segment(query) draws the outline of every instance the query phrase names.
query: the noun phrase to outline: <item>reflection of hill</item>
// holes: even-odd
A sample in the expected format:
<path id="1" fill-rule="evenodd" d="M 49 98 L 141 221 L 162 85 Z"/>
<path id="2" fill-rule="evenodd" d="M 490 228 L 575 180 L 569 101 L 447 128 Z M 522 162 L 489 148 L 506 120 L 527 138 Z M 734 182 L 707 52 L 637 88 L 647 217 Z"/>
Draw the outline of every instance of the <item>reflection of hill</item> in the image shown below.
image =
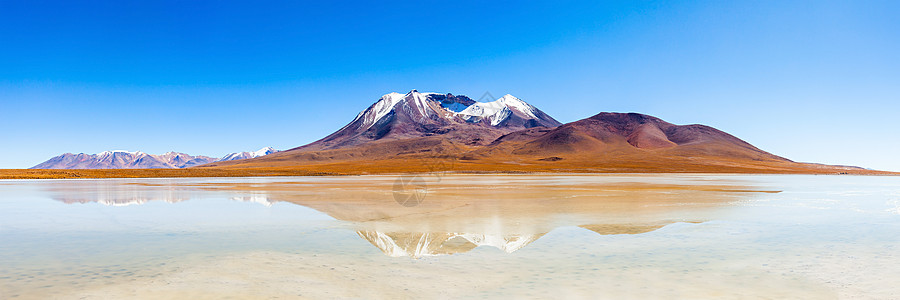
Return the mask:
<path id="1" fill-rule="evenodd" d="M 518 250 L 559 227 L 578 226 L 602 235 L 647 233 L 676 222 L 699 222 L 712 219 L 727 212 L 730 202 L 741 201 L 765 191 L 752 187 L 705 181 L 700 184 L 684 184 L 673 180 L 662 183 L 622 182 L 603 182 L 602 178 L 573 176 L 564 180 L 536 180 L 532 177 L 502 176 L 449 176 L 438 182 L 429 182 L 427 197 L 420 205 L 409 207 L 398 204 L 392 197 L 392 178 L 377 178 L 334 184 L 328 182 L 261 185 L 253 187 L 241 184 L 238 190 L 269 190 L 274 198 L 312 208 L 340 220 L 350 222 L 356 227 L 358 235 L 390 256 L 418 257 L 462 253 L 481 246 L 491 246 L 509 253 Z M 646 180 L 636 177 L 628 180 Z"/>
<path id="2" fill-rule="evenodd" d="M 593 224 L 591 225 L 580 225 L 580 227 L 590 230 L 602 235 L 625 234 L 639 234 L 653 231 L 663 227 L 668 224 L 658 224 L 636 225 L 608 224 Z"/>

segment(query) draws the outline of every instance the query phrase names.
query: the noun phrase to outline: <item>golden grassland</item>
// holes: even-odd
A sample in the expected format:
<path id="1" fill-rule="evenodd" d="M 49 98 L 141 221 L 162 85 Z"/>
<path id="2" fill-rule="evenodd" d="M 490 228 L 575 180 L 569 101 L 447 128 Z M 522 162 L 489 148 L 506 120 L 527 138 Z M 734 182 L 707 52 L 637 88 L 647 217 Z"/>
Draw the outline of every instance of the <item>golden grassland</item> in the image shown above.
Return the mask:
<path id="1" fill-rule="evenodd" d="M 52 179 L 75 178 L 164 178 L 187 177 L 248 177 L 271 176 L 320 176 L 343 175 L 393 174 L 444 172 L 453 173 L 496 173 L 505 174 L 528 173 L 725 173 L 748 174 L 841 174 L 864 175 L 900 175 L 899 173 L 814 164 L 782 162 L 710 159 L 678 159 L 626 160 L 618 161 L 604 160 L 600 161 L 584 158 L 571 157 L 560 161 L 541 161 L 536 159 L 484 160 L 471 160 L 424 158 L 406 158 L 328 162 L 306 162 L 300 165 L 288 165 L 272 166 L 270 162 L 256 164 L 251 161 L 238 165 L 210 167 L 197 167 L 182 169 L 102 169 L 80 170 L 18 169 L 0 169 L 0 179 Z"/>

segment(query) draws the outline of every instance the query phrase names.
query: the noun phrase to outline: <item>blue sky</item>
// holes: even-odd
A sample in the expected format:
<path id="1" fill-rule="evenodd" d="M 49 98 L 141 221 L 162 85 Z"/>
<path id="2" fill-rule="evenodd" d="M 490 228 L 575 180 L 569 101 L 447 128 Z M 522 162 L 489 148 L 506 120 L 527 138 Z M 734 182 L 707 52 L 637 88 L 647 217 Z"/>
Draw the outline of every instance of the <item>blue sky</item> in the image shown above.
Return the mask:
<path id="1" fill-rule="evenodd" d="M 27 168 L 64 152 L 98 153 L 107 150 L 140 150 L 151 154 L 174 151 L 215 156 L 269 146 L 286 149 L 309 143 L 340 128 L 385 93 L 415 90 L 465 94 L 477 99 L 487 91 L 498 97 L 508 92 L 534 105 L 565 123 L 605 111 L 647 113 L 677 124 L 704 123 L 733 134 L 765 150 L 799 161 L 854 165 L 900 171 L 900 116 L 900 1 L 559 1 L 542 3 L 442 1 L 369 3 L 350 1 L 285 2 L 171 1 L 95 1 L 87 3 L 0 0 L 0 168 Z"/>

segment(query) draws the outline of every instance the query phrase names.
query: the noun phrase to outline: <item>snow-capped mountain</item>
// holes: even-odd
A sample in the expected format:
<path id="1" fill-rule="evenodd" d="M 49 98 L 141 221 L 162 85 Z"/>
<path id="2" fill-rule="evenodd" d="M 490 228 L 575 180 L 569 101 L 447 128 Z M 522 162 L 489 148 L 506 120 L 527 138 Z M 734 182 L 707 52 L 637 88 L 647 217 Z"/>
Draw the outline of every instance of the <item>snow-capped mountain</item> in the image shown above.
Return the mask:
<path id="1" fill-rule="evenodd" d="M 254 158 L 263 156 L 271 154 L 278 151 L 271 147 L 266 147 L 253 152 L 239 152 L 231 153 L 215 161 L 225 161 L 245 159 Z"/>
<path id="2" fill-rule="evenodd" d="M 170 152 L 160 155 L 152 155 L 140 151 L 132 152 L 121 150 L 107 151 L 96 154 L 87 154 L 81 153 L 77 154 L 67 153 L 57 156 L 31 168 L 34 169 L 134 169 L 157 168 L 184 168 L 209 163 L 215 161 L 215 158 L 204 156 L 194 156 L 183 153 L 175 152 Z"/>
<path id="3" fill-rule="evenodd" d="M 446 135 L 448 139 L 475 145 L 483 145 L 505 133 L 539 126 L 550 127 L 560 126 L 559 122 L 535 107 L 511 95 L 506 95 L 492 102 L 478 102 L 461 95 L 433 93 L 420 93 L 415 89 L 406 94 L 394 93 L 386 94 L 365 110 L 361 112 L 348 124 L 336 132 L 318 141 L 300 148 L 311 150 L 333 149 L 356 145 L 370 141 L 386 139 L 401 139 L 437 135 Z"/>
<path id="4" fill-rule="evenodd" d="M 367 109 L 359 114 L 350 125 L 359 122 L 359 127 L 367 129 L 400 113 L 411 116 L 413 120 L 422 123 L 445 120 L 487 125 L 495 127 L 519 127 L 528 128 L 538 126 L 544 126 L 553 127 L 561 124 L 533 106 L 513 96 L 508 94 L 492 102 L 477 102 L 465 96 L 455 96 L 451 94 L 427 93 L 421 93 L 414 89 L 406 94 L 392 93 L 384 95 L 375 103 Z"/>
<path id="5" fill-rule="evenodd" d="M 225 160 L 234 160 L 258 157 L 278 152 L 269 146 L 254 152 L 244 152 L 232 153 L 222 159 L 205 156 L 194 156 L 178 152 L 170 152 L 160 155 L 153 155 L 138 151 L 133 152 L 121 150 L 107 151 L 96 154 L 87 154 L 81 153 L 77 154 L 67 153 L 54 157 L 31 168 L 34 169 L 141 169 L 164 168 L 185 168 Z"/>

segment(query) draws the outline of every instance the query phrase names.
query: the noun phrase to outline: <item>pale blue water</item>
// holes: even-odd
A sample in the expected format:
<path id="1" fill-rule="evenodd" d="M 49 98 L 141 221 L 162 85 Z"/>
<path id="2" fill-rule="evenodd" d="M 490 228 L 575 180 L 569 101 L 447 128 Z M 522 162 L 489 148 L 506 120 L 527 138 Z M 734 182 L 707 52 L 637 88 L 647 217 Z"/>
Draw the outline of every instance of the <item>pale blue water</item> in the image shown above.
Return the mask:
<path id="1" fill-rule="evenodd" d="M 899 177 L 754 175 L 456 175 L 424 178 L 428 189 L 421 205 L 409 208 L 396 203 L 393 176 L 163 179 L 47 180 L 0 180 L 0 299 L 82 298 L 456 298 L 528 298 L 691 299 L 822 298 L 900 299 L 900 181 Z"/>

